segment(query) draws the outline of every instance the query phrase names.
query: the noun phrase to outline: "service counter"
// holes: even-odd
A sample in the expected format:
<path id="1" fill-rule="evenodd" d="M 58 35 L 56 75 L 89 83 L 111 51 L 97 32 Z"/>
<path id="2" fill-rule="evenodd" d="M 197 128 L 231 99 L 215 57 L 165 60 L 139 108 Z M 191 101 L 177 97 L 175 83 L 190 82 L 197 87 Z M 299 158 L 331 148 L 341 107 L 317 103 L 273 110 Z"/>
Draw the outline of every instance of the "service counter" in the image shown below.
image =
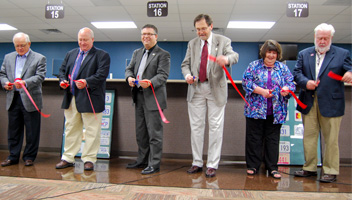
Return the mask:
<path id="1" fill-rule="evenodd" d="M 168 104 L 168 108 L 163 112 L 170 123 L 164 125 L 163 152 L 163 158 L 180 158 L 191 159 L 190 127 L 189 122 L 186 98 L 187 94 L 187 85 L 185 81 L 181 80 L 168 80 L 167 86 Z M 115 101 L 112 132 L 111 157 L 122 156 L 137 156 L 137 145 L 135 139 L 135 128 L 134 107 L 132 104 L 131 91 L 124 79 L 107 79 L 107 89 L 115 90 Z M 42 118 L 41 130 L 40 151 L 54 151 L 59 152 L 61 148 L 64 120 L 64 115 L 61 106 L 64 91 L 59 89 L 58 79 L 53 79 L 49 78 L 44 81 L 43 86 L 43 98 L 44 108 L 41 110 L 46 114 L 51 114 L 50 118 Z M 245 119 L 243 112 L 244 102 L 229 81 L 228 98 L 228 102 L 226 107 L 222 151 L 222 160 L 244 161 L 245 151 Z M 343 117 L 339 139 L 340 147 L 340 154 L 341 162 L 347 163 L 351 163 L 352 151 L 351 143 L 352 139 L 351 135 L 352 110 L 351 101 L 352 95 L 351 91 L 352 87 L 345 86 L 346 106 L 345 117 Z M 0 101 L 2 105 L 0 108 L 1 117 L 0 124 L 0 149 L 7 149 L 7 125 L 8 121 L 7 112 L 5 108 L 6 96 L 5 91 L 0 91 Z M 204 155 L 207 153 L 208 142 L 208 132 L 205 133 Z M 244 95 L 240 81 L 236 81 L 237 86 Z"/>

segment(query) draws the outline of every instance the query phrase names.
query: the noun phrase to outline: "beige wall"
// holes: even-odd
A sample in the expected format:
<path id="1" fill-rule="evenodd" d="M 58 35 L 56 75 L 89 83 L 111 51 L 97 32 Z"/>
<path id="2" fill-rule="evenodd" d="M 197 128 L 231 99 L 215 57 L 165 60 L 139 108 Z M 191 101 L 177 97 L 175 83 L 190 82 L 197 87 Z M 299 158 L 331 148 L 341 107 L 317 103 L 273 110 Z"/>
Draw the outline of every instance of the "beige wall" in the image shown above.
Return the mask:
<path id="1" fill-rule="evenodd" d="M 186 97 L 187 89 L 187 84 L 182 82 L 171 81 L 167 84 L 168 98 L 168 107 L 164 113 L 171 124 L 164 124 L 164 142 L 163 149 L 164 157 L 183 158 L 191 158 L 190 131 L 188 118 Z M 129 88 L 126 83 L 121 81 L 109 81 L 107 84 L 107 89 L 115 89 L 116 93 L 113 126 L 111 156 L 135 156 L 137 148 L 135 139 L 134 116 L 134 109 Z M 40 149 L 42 151 L 60 151 L 63 129 L 63 123 L 64 119 L 61 104 L 63 96 L 63 91 L 59 89 L 57 80 L 48 80 L 43 83 L 44 103 L 44 107 L 42 111 L 47 114 L 51 114 L 50 118 L 42 118 Z M 244 102 L 229 83 L 229 96 L 225 114 L 225 119 L 224 136 L 222 152 L 222 159 L 227 160 L 244 160 L 245 138 L 245 119 L 243 115 L 243 108 Z M 351 141 L 352 141 L 351 134 L 352 111 L 351 100 L 352 95 L 351 90 L 352 86 L 346 86 L 346 111 L 342 122 L 339 140 L 340 144 L 340 157 L 342 162 L 351 163 L 352 152 Z M 2 89 L 0 92 L 0 100 L 1 104 L 0 109 L 0 149 L 7 149 L 7 112 L 5 109 L 5 93 Z M 207 152 L 207 143 L 205 143 L 205 152 Z M 236 85 L 241 89 L 241 84 Z"/>

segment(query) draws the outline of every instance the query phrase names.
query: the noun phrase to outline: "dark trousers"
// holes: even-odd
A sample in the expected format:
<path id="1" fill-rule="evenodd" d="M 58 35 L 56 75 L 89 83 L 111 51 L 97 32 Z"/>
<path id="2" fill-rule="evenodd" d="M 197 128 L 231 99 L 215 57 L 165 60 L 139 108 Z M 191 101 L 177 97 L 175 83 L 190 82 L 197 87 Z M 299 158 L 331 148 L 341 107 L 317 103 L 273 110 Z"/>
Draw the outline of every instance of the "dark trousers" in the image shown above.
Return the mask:
<path id="1" fill-rule="evenodd" d="M 143 92 L 139 91 L 136 100 L 135 104 L 136 130 L 136 138 L 138 146 L 138 154 L 137 163 L 146 164 L 155 168 L 159 168 L 161 160 L 162 152 L 163 128 L 162 121 L 158 110 L 149 110 L 146 108 L 144 99 Z"/>
<path id="2" fill-rule="evenodd" d="M 264 156 L 264 162 L 267 170 L 272 171 L 278 169 L 277 164 L 279 156 L 279 149 L 280 131 L 282 124 L 273 124 L 273 115 L 269 115 L 271 116 L 267 116 L 267 119 L 260 119 L 246 118 L 246 143 L 245 147 L 246 151 L 246 158 L 247 168 L 254 168 L 258 171 L 262 162 Z M 262 153 L 264 149 L 264 154 Z"/>
<path id="3" fill-rule="evenodd" d="M 10 154 L 8 159 L 15 162 L 19 161 L 21 151 L 23 143 L 24 133 L 24 126 L 26 131 L 26 145 L 22 156 L 23 160 L 30 160 L 34 161 L 37 155 L 38 149 L 39 148 L 40 130 L 41 117 L 38 111 L 31 112 L 27 112 L 24 107 L 20 96 L 18 92 L 15 92 L 14 98 L 11 106 L 8 112 L 8 121 L 9 119 L 8 128 L 8 146 Z"/>

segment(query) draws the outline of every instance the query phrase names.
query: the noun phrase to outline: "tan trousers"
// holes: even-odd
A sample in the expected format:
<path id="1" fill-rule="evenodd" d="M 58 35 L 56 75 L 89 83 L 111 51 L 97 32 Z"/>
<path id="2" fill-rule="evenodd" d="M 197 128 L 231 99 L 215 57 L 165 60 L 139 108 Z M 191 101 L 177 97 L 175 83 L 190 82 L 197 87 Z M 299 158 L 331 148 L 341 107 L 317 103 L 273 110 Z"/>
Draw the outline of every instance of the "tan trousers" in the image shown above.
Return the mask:
<path id="1" fill-rule="evenodd" d="M 323 137 L 325 142 L 325 148 L 323 160 L 323 170 L 325 174 L 339 175 L 339 153 L 338 138 L 342 117 L 323 117 L 320 112 L 318 106 L 317 95 L 315 95 L 313 106 L 307 115 L 302 115 L 304 128 L 304 134 L 303 143 L 304 147 L 305 163 L 302 170 L 311 171 L 317 171 L 317 149 L 319 133 L 321 131 Z"/>
<path id="2" fill-rule="evenodd" d="M 88 161 L 94 163 L 96 162 L 97 158 L 97 154 L 99 150 L 100 144 L 101 131 L 102 113 L 96 113 L 97 121 L 95 118 L 94 113 L 78 113 L 75 102 L 75 98 L 73 97 L 69 108 L 64 110 L 65 120 L 66 118 L 65 127 L 65 139 L 64 152 L 62 156 L 62 159 L 72 163 L 76 160 L 74 160 L 75 155 L 79 152 L 81 145 L 83 137 L 85 141 L 84 146 L 82 153 L 81 158 L 84 163 Z M 85 133 L 83 136 L 83 128 L 85 128 Z"/>

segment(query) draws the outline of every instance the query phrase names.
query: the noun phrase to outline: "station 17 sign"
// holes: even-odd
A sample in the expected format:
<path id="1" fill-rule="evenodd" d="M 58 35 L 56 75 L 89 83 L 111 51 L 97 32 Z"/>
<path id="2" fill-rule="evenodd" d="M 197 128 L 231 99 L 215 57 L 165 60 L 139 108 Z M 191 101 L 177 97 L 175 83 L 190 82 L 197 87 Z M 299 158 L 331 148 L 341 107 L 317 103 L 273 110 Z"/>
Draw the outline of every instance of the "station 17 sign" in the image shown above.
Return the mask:
<path id="1" fill-rule="evenodd" d="M 294 18 L 308 17 L 309 10 L 308 9 L 308 2 L 288 2 L 286 12 L 287 17 L 296 17 Z"/>
<path id="2" fill-rule="evenodd" d="M 147 13 L 148 17 L 164 17 L 168 15 L 168 2 L 166 1 L 156 1 L 154 2 L 148 2 L 147 5 Z"/>
<path id="3" fill-rule="evenodd" d="M 45 18 L 48 19 L 55 19 L 64 18 L 64 6 L 61 4 L 47 4 L 45 7 Z"/>

